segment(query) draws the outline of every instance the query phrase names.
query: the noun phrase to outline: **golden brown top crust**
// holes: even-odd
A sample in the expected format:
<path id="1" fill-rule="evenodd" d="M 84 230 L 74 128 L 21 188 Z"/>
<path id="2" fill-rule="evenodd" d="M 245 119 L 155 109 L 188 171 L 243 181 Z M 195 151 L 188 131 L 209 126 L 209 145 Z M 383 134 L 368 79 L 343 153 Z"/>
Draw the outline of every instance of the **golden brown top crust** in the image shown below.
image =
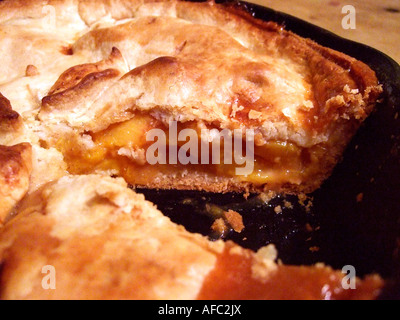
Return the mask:
<path id="1" fill-rule="evenodd" d="M 83 81 L 84 77 L 90 74 L 95 73 L 109 69 L 117 67 L 117 63 L 124 64 L 123 58 L 120 52 L 117 48 L 113 47 L 110 55 L 108 59 L 97 63 L 79 65 L 71 68 L 62 73 L 56 83 L 52 87 L 48 93 L 48 96 L 50 96 L 66 90 L 77 85 L 79 83 Z M 126 66 L 124 65 L 121 69 Z"/>
<path id="2" fill-rule="evenodd" d="M 268 247 L 255 254 L 234 244 L 220 241 L 210 242 L 205 237 L 187 232 L 184 228 L 173 223 L 142 196 L 129 189 L 123 180 L 99 175 L 66 176 L 46 186 L 24 199 L 19 208 L 18 215 L 7 223 L 0 231 L 0 299 L 193 299 L 197 298 L 212 299 L 273 299 L 324 298 L 328 293 L 333 298 L 375 298 L 382 284 L 379 277 L 371 277 L 357 284 L 357 290 L 342 290 L 341 285 L 343 274 L 321 265 L 312 268 L 279 266 L 273 261 L 276 257 Z M 287 290 L 293 279 L 302 279 L 293 290 Z"/>
<path id="3" fill-rule="evenodd" d="M 12 108 L 9 100 L 6 98 L 0 93 L 0 131 L 16 130 L 19 125 L 21 125 L 21 120 L 19 114 L 15 111 Z"/>
<path id="4" fill-rule="evenodd" d="M 30 176 L 32 168 L 32 154 L 31 145 L 27 143 L 22 143 L 17 145 L 8 147 L 0 145 L 0 226 L 2 225 L 6 217 L 27 192 L 29 187 Z"/>
<path id="5" fill-rule="evenodd" d="M 42 76 L 43 69 L 51 70 L 52 75 L 61 74 L 71 67 L 67 73 L 74 74 L 86 69 L 84 79 L 79 76 L 63 96 L 55 95 L 51 87 L 65 80 L 56 78 L 38 93 L 44 97 L 40 119 L 45 122 L 62 122 L 80 130 L 98 131 L 115 122 L 131 117 L 135 109 L 148 111 L 164 121 L 172 119 L 183 121 L 195 120 L 214 123 L 223 128 L 252 127 L 266 140 L 290 140 L 298 145 L 308 147 L 328 140 L 339 124 L 347 123 L 353 128 L 369 114 L 381 90 L 373 71 L 363 63 L 346 55 L 324 47 L 285 30 L 275 23 L 256 20 L 244 11 L 228 5 L 217 5 L 212 2 L 196 3 L 177 1 L 141 1 L 137 0 L 91 1 L 49 1 L 49 15 L 35 0 L 23 5 L 18 1 L 3 1 L 0 9 L 6 13 L 2 19 L 7 28 L 16 33 L 29 32 L 30 49 L 16 56 L 19 61 L 35 65 Z M 121 75 L 107 71 L 95 71 L 95 63 L 106 63 L 112 48 L 118 48 L 127 66 L 111 69 L 120 71 Z M 19 63 L 3 65 L 5 75 L 19 72 Z M 23 55 L 38 56 L 44 53 L 47 59 L 33 62 Z M 43 26 L 50 26 L 52 14 L 54 18 L 50 32 L 43 34 Z M 71 48 L 66 56 L 64 48 Z M 26 29 L 34 24 L 36 29 Z M 53 65 L 50 61 L 62 62 Z"/>
<path id="6" fill-rule="evenodd" d="M 1 299 L 125 299 L 176 299 L 185 298 L 194 299 L 201 288 L 203 278 L 212 268 L 216 259 L 212 249 L 208 248 L 210 244 L 204 237 L 186 232 L 183 228 L 173 223 L 140 195 L 130 190 L 122 179 L 113 179 L 108 176 L 66 176 L 54 183 L 50 183 L 23 201 L 16 217 L 6 224 L 0 234 L 0 260 L 2 264 L 0 275 Z M 54 266 L 56 273 L 56 290 L 43 290 L 42 285 L 42 268 L 47 265 Z"/>
<path id="7" fill-rule="evenodd" d="M 120 78 L 127 69 L 126 64 L 119 50 L 113 47 L 109 57 L 105 60 L 100 61 L 96 63 L 88 63 L 72 67 L 61 74 L 59 78 L 49 91 L 47 96 L 43 98 L 41 110 L 41 119 L 53 119 L 57 112 L 61 113 L 64 118 L 69 117 L 68 112 L 76 110 L 76 100 L 81 96 L 90 101 L 95 101 L 101 91 L 105 90 Z M 79 111 L 79 105 L 78 110 L 71 115 L 76 118 Z M 57 106 L 57 110 L 54 110 L 54 106 Z"/>

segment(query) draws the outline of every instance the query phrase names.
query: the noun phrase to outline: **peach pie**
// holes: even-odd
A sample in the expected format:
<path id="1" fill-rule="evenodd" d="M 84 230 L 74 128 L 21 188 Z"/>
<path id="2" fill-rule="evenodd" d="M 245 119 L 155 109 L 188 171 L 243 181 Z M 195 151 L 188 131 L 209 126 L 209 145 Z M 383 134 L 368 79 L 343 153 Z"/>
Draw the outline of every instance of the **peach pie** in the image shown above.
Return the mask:
<path id="1" fill-rule="evenodd" d="M 212 242 L 173 223 L 140 195 L 126 186 L 166 189 L 198 190 L 216 192 L 247 192 L 308 193 L 316 190 L 331 173 L 354 134 L 373 109 L 382 90 L 374 72 L 363 62 L 299 36 L 274 22 L 261 21 L 233 5 L 203 2 L 140 0 L 58 0 L 40 1 L 4 0 L 0 5 L 0 225 L 0 298 L 28 298 L 113 298 L 180 299 L 209 298 L 225 299 L 282 298 L 375 298 L 383 282 L 376 276 L 367 277 L 354 291 L 343 290 L 340 285 L 343 274 L 322 265 L 311 267 L 289 266 L 277 264 L 269 246 L 256 253 L 229 242 Z M 42 267 L 50 265 L 56 269 L 56 289 L 44 290 Z M 290 290 L 284 289 L 299 278 L 302 282 Z"/>

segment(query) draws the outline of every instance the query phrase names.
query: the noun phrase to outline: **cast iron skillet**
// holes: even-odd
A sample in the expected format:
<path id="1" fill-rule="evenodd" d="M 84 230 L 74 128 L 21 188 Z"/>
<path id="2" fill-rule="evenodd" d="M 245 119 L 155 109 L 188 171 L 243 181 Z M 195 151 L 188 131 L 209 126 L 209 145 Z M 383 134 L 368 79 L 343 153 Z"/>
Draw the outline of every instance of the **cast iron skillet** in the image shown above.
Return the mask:
<path id="1" fill-rule="evenodd" d="M 275 21 L 301 36 L 310 38 L 322 45 L 341 51 L 366 63 L 375 71 L 384 88 L 382 102 L 377 105 L 375 111 L 365 122 L 351 142 L 343 157 L 331 176 L 320 189 L 311 194 L 313 206 L 307 210 L 298 201 L 297 197 L 279 197 L 268 203 L 262 203 L 254 194 L 246 200 L 241 194 L 217 194 L 186 191 L 136 190 L 145 194 L 147 199 L 157 204 L 158 208 L 174 222 L 184 225 L 189 231 L 202 233 L 215 240 L 216 236 L 210 228 L 214 218 L 210 211 L 210 205 L 216 205 L 226 210 L 232 209 L 242 214 L 245 227 L 241 233 L 231 231 L 223 237 L 232 240 L 244 247 L 255 250 L 270 243 L 274 243 L 279 252 L 279 258 L 286 264 L 312 264 L 318 262 L 323 262 L 339 270 L 346 265 L 354 265 L 358 277 L 371 273 L 378 273 L 389 282 L 379 298 L 384 299 L 400 299 L 400 261 L 399 254 L 400 224 L 400 66 L 386 55 L 368 46 L 344 39 L 334 34 L 295 17 L 260 6 L 243 2 L 234 2 L 239 6 L 250 12 L 257 18 L 269 21 Z M 273 210 L 278 205 L 282 205 L 282 213 L 277 213 Z M 286 208 L 283 201 L 290 201 L 294 208 Z"/>

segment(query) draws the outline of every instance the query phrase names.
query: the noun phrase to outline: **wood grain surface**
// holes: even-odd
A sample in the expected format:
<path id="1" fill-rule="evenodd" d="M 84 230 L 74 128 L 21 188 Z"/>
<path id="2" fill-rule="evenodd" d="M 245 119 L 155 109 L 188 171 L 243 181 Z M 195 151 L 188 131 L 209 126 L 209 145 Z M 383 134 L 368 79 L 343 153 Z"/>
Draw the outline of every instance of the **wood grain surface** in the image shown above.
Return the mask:
<path id="1" fill-rule="evenodd" d="M 247 0 L 273 9 L 287 13 L 312 23 L 328 30 L 348 39 L 363 43 L 381 51 L 400 63 L 400 0 L 305 0 Z M 356 28 L 347 30 L 342 27 L 342 21 L 346 14 L 341 12 L 344 5 L 351 5 L 355 8 Z"/>

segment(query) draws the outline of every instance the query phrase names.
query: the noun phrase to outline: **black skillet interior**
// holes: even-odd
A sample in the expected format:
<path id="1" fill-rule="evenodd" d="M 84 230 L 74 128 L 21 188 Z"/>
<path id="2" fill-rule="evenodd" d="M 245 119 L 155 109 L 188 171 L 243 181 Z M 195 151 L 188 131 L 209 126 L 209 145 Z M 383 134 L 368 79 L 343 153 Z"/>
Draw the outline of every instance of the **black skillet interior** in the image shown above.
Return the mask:
<path id="1" fill-rule="evenodd" d="M 301 36 L 313 39 L 320 44 L 348 54 L 368 64 L 376 73 L 384 88 L 383 101 L 377 105 L 375 112 L 368 118 L 348 147 L 341 162 L 337 166 L 332 175 L 321 188 L 312 194 L 312 206 L 307 210 L 299 202 L 297 197 L 278 197 L 267 203 L 260 202 L 254 194 L 246 200 L 239 194 L 216 194 L 187 191 L 137 190 L 145 194 L 146 198 L 156 203 L 159 209 L 177 223 L 184 225 L 189 231 L 202 233 L 214 239 L 215 235 L 210 228 L 217 211 L 212 208 L 232 209 L 242 214 L 245 227 L 241 234 L 231 230 L 223 239 L 230 239 L 243 246 L 255 250 L 270 243 L 275 244 L 279 252 L 279 259 L 288 264 L 312 264 L 320 261 L 340 270 L 344 265 L 353 265 L 359 277 L 372 273 L 378 273 L 391 283 L 381 297 L 388 298 L 400 298 L 399 273 L 400 267 L 398 250 L 400 233 L 400 66 L 384 54 L 370 47 L 344 39 L 323 29 L 292 16 L 253 4 L 236 2 L 236 4 L 249 11 L 257 18 L 269 21 L 275 21 Z M 273 208 L 281 204 L 282 212 L 277 214 Z M 290 201 L 293 207 L 289 208 L 285 207 L 285 201 Z"/>

